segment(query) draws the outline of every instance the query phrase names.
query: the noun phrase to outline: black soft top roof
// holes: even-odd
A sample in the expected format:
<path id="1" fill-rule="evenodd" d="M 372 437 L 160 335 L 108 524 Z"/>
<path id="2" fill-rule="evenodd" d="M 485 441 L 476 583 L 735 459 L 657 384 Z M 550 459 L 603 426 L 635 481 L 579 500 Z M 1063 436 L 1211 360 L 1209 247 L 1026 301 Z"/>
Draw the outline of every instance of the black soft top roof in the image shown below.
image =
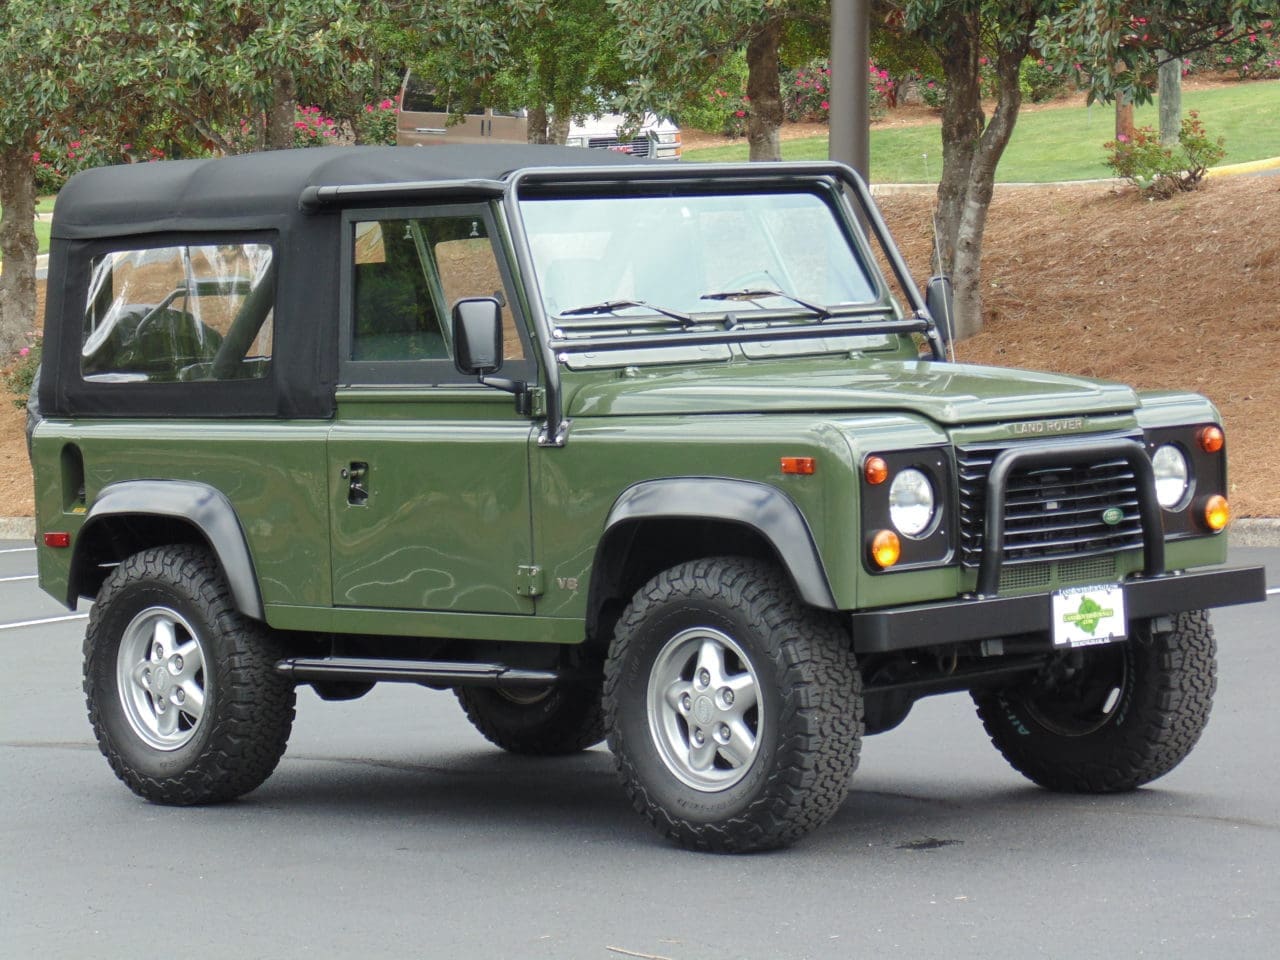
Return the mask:
<path id="1" fill-rule="evenodd" d="M 520 168 L 553 166 L 622 165 L 635 161 L 615 153 L 565 147 L 491 144 L 459 145 L 425 147 L 328 147 L 264 152 L 217 159 L 171 161 L 131 164 L 93 169 L 73 177 L 59 193 L 53 220 L 53 235 L 67 240 L 226 226 L 228 219 L 281 221 L 300 216 L 299 199 L 307 187 L 501 179 Z"/>

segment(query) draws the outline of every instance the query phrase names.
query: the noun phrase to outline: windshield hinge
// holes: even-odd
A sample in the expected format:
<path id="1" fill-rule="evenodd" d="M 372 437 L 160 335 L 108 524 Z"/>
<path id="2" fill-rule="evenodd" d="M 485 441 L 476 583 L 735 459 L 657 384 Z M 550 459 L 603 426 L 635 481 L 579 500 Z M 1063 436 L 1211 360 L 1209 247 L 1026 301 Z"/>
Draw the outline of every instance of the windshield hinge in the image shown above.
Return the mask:
<path id="1" fill-rule="evenodd" d="M 544 582 L 543 571 L 540 566 L 531 564 L 517 565 L 516 578 L 516 592 L 518 596 L 537 597 L 544 593 Z"/>

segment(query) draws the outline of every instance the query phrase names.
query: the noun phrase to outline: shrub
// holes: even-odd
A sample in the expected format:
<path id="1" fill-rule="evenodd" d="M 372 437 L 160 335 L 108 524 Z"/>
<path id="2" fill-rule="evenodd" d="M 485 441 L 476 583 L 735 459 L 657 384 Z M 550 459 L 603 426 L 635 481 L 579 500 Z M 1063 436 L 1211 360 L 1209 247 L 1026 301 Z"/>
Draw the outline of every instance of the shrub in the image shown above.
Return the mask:
<path id="1" fill-rule="evenodd" d="M 1042 59 L 1028 59 L 1022 62 L 1019 69 L 1019 84 L 1024 98 L 1035 104 L 1051 100 L 1072 86 L 1072 79 L 1063 68 L 1048 64 Z"/>
<path id="2" fill-rule="evenodd" d="M 1195 54 L 1183 62 L 1183 75 L 1198 72 L 1233 73 L 1241 79 L 1269 79 L 1280 78 L 1280 31 L 1276 30 L 1273 22 L 1268 21 L 1260 25 L 1260 30 L 1239 37 L 1230 43 L 1216 45 Z"/>
<path id="3" fill-rule="evenodd" d="M 12 395 L 13 405 L 20 409 L 26 406 L 27 400 L 42 353 L 42 341 L 36 336 L 33 347 L 25 347 L 18 351 L 17 358 L 4 377 L 5 385 Z"/>
<path id="4" fill-rule="evenodd" d="M 112 144 L 88 131 L 81 129 L 76 131 L 48 130 L 41 136 L 38 150 L 31 155 L 39 194 L 55 194 L 72 175 L 87 169 L 134 160 L 132 144 Z"/>
<path id="5" fill-rule="evenodd" d="M 1196 111 L 1191 111 L 1181 124 L 1178 147 L 1174 149 L 1161 144 L 1158 134 L 1150 127 L 1137 128 L 1132 138 L 1120 137 L 1103 145 L 1109 153 L 1106 163 L 1121 177 L 1152 198 L 1168 198 L 1179 192 L 1194 190 L 1209 168 L 1225 155 L 1223 138 L 1210 140 Z"/>
<path id="6" fill-rule="evenodd" d="M 354 121 L 354 133 L 358 143 L 374 145 L 394 145 L 396 141 L 396 126 L 397 104 L 394 98 L 385 98 L 378 103 L 365 105 L 363 112 L 357 115 Z"/>

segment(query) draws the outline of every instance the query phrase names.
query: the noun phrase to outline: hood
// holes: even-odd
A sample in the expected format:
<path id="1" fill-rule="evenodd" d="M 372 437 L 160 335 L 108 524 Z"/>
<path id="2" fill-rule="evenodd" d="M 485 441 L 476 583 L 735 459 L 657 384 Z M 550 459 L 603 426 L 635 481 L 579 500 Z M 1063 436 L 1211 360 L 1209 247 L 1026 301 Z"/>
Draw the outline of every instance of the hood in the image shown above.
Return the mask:
<path id="1" fill-rule="evenodd" d="M 1054 374 L 983 366 L 917 361 L 876 361 L 852 367 L 826 368 L 788 366 L 785 370 L 756 367 L 748 371 L 739 366 L 685 368 L 587 384 L 571 394 L 567 404 L 569 417 L 789 412 L 910 411 L 943 425 L 1133 411 L 1140 404 L 1134 392 L 1126 386 Z"/>

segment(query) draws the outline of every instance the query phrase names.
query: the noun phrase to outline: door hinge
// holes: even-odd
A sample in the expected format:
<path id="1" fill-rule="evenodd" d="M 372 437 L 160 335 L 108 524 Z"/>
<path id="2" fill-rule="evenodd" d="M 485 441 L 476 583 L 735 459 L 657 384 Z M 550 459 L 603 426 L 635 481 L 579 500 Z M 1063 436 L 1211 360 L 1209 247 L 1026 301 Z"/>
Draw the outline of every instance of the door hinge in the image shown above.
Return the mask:
<path id="1" fill-rule="evenodd" d="M 538 597 L 544 593 L 544 579 L 542 567 L 536 565 L 518 565 L 516 575 L 516 592 L 518 596 Z"/>
<path id="2" fill-rule="evenodd" d="M 545 389 L 537 387 L 532 387 L 528 389 L 528 412 L 531 417 L 537 418 L 541 418 L 546 416 L 547 409 L 546 402 L 547 401 Z"/>

